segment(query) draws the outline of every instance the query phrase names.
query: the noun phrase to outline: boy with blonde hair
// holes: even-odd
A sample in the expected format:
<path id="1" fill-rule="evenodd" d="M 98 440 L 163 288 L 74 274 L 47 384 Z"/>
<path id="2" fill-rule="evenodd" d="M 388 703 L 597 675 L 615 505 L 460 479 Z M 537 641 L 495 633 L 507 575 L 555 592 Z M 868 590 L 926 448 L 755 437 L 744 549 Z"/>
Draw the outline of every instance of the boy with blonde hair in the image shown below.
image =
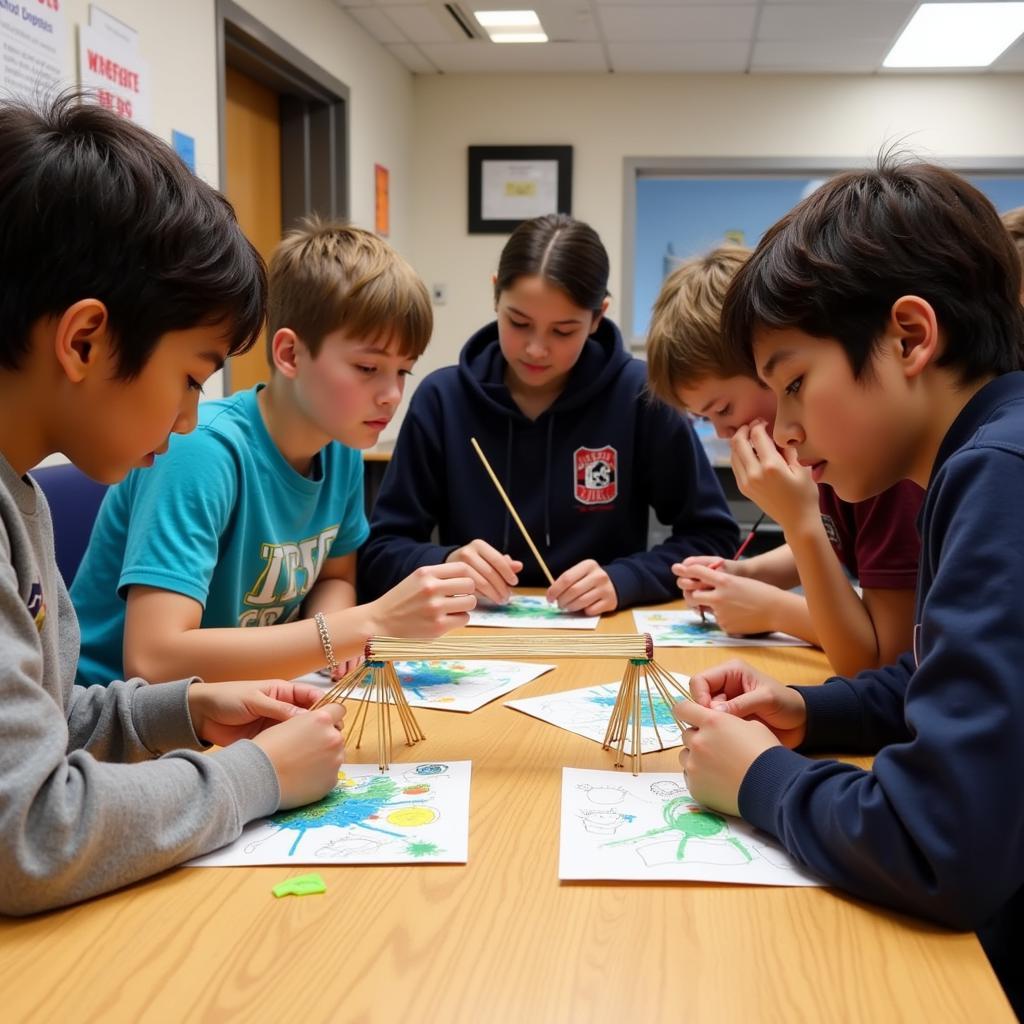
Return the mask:
<path id="1" fill-rule="evenodd" d="M 851 674 L 887 662 L 909 648 L 919 543 L 915 525 L 922 492 L 916 484 L 901 481 L 881 495 L 858 503 L 842 502 L 826 484 L 819 487 L 810 470 L 774 451 L 758 459 L 750 438 L 775 422 L 776 399 L 751 373 L 741 354 L 723 338 L 720 321 L 723 301 L 731 280 L 749 258 L 750 250 L 729 245 L 682 265 L 666 280 L 654 308 L 647 343 L 649 386 L 660 397 L 711 421 L 719 437 L 731 438 L 732 464 L 739 489 L 782 526 L 787 544 L 763 554 L 739 561 L 708 556 L 690 557 L 672 567 L 679 586 L 691 606 L 711 609 L 722 628 L 736 634 L 779 630 L 820 645 L 836 670 Z M 860 579 L 862 596 L 850 584 L 847 572 Z M 804 596 L 789 591 L 802 583 Z"/>
<path id="2" fill-rule="evenodd" d="M 261 260 L 244 237 L 227 202 L 190 172 L 162 141 L 114 114 L 67 94 L 41 111 L 18 103 L 0 103 L 0 401 L 0 844 L 0 914 L 26 914 L 72 903 L 154 874 L 234 840 L 247 822 L 319 798 L 333 787 L 344 753 L 338 708 L 304 711 L 318 698 L 318 688 L 279 681 L 205 684 L 184 670 L 178 681 L 154 688 L 138 678 L 85 689 L 74 684 L 79 639 L 75 615 L 56 566 L 50 517 L 44 496 L 26 471 L 57 450 L 98 481 L 112 483 L 165 447 L 169 434 L 194 428 L 198 388 L 226 358 L 250 348 L 262 322 L 266 280 Z M 202 754 L 209 743 L 224 749 Z"/>
<path id="3" fill-rule="evenodd" d="M 408 264 L 378 237 L 360 228 L 311 219 L 280 242 L 270 263 L 268 358 L 273 368 L 269 384 L 200 405 L 198 430 L 173 442 L 151 471 L 134 473 L 106 496 L 72 591 L 84 634 L 80 681 L 97 684 L 122 671 L 162 682 L 193 670 L 210 682 L 244 675 L 294 677 L 328 664 L 339 674 L 373 634 L 432 637 L 466 622 L 475 591 L 462 563 L 421 568 L 371 604 L 355 605 L 355 552 L 366 537 L 361 449 L 373 446 L 398 407 L 406 377 L 429 341 L 433 317 L 425 287 Z"/>

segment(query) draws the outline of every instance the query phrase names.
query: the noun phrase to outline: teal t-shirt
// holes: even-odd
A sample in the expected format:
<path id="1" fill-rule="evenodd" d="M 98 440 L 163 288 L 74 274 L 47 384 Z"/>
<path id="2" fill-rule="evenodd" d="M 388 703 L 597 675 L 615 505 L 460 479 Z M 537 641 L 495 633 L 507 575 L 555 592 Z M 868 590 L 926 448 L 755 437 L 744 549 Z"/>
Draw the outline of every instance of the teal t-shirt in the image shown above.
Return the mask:
<path id="1" fill-rule="evenodd" d="M 127 587 L 140 584 L 185 595 L 202 604 L 201 627 L 266 626 L 298 618 L 302 601 L 315 582 L 325 559 L 350 554 L 365 540 L 368 531 L 363 502 L 363 470 L 361 454 L 333 441 L 317 454 L 310 477 L 301 476 L 286 461 L 266 430 L 255 398 L 260 387 L 228 397 L 200 403 L 198 426 L 191 434 L 171 437 L 169 450 L 150 468 L 134 470 L 106 494 L 71 592 L 83 635 L 77 683 L 104 684 L 123 676 L 122 648 Z"/>

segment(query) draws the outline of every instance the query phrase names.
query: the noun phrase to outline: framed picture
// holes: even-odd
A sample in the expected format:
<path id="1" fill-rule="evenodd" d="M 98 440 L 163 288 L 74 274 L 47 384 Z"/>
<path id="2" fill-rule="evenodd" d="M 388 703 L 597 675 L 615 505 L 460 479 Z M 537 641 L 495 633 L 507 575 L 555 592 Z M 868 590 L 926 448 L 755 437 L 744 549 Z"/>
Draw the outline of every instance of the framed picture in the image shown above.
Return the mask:
<path id="1" fill-rule="evenodd" d="M 524 220 L 551 213 L 571 213 L 572 175 L 572 146 L 468 146 L 468 231 L 472 234 L 509 234 Z"/>

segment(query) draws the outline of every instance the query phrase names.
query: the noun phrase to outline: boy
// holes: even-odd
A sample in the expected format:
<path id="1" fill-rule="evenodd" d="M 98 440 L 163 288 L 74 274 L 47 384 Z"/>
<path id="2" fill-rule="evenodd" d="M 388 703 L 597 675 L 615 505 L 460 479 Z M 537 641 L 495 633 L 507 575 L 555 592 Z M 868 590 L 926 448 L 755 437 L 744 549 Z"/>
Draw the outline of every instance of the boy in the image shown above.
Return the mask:
<path id="1" fill-rule="evenodd" d="M 429 341 L 433 319 L 427 290 L 408 264 L 370 231 L 312 220 L 287 236 L 272 255 L 269 278 L 268 356 L 272 369 L 270 384 L 200 405 L 198 430 L 175 440 L 152 469 L 134 472 L 105 497 L 71 594 L 82 625 L 81 684 L 100 683 L 123 673 L 159 682 L 195 672 L 208 681 L 273 676 L 292 678 L 323 666 L 358 654 L 370 635 L 435 636 L 468 620 L 465 611 L 474 605 L 473 588 L 461 563 L 423 568 L 372 603 L 355 608 L 355 552 L 366 536 L 361 449 L 372 446 L 397 409 L 408 373 Z"/>
<path id="2" fill-rule="evenodd" d="M 922 516 L 922 543 L 913 650 L 891 666 L 814 687 L 787 688 L 737 661 L 693 678 L 695 702 L 675 707 L 686 728 L 681 759 L 693 795 L 705 804 L 743 817 L 777 837 L 795 857 L 829 882 L 856 894 L 957 928 L 976 928 L 1019 1013 L 1024 1008 L 1020 938 L 1024 914 L 1024 752 L 1020 734 L 1024 720 L 1024 611 L 1019 588 L 1024 571 L 1019 522 L 1024 493 L 1024 378 L 1024 314 L 1019 302 L 1021 266 L 1012 242 L 988 200 L 965 180 L 938 166 L 883 163 L 877 171 L 846 173 L 825 184 L 770 230 L 726 295 L 722 328 L 778 398 L 773 440 L 847 501 L 863 500 L 908 477 L 927 487 Z M 876 753 L 871 772 L 794 752 L 800 749 Z M 775 447 L 762 430 L 752 437 L 757 455 Z"/>
<path id="3" fill-rule="evenodd" d="M 780 630 L 821 645 L 836 671 L 851 674 L 890 662 L 910 647 L 919 543 L 916 522 L 923 493 L 916 484 L 903 480 L 879 496 L 854 504 L 841 501 L 828 485 L 817 486 L 809 471 L 773 451 L 755 459 L 751 442 L 775 417 L 775 399 L 723 339 L 720 324 L 721 308 L 729 283 L 749 257 L 749 249 L 727 246 L 684 264 L 665 281 L 653 311 L 647 344 L 649 382 L 652 390 L 665 400 L 709 418 L 719 436 L 731 438 L 733 468 L 740 491 L 773 517 L 784 530 L 786 545 L 741 562 L 699 555 L 672 566 L 680 588 L 691 605 L 712 610 L 723 629 L 735 634 Z M 860 580 L 863 597 L 852 587 L 843 567 Z M 802 582 L 806 597 L 788 591 Z"/>
<path id="4" fill-rule="evenodd" d="M 86 691 L 74 685 L 79 630 L 55 561 L 50 519 L 44 497 L 25 472 L 57 450 L 99 481 L 112 482 L 166 446 L 168 434 L 194 427 L 198 387 L 229 355 L 249 348 L 262 321 L 265 276 L 261 261 L 242 234 L 226 201 L 192 174 L 161 141 L 109 112 L 66 94 L 41 113 L 17 103 L 0 103 L 0 419 L 0 838 L 0 913 L 25 914 L 75 902 L 150 875 L 233 840 L 248 821 L 320 797 L 332 787 L 344 755 L 337 709 L 301 713 L 317 698 L 317 688 L 278 682 L 208 685 L 191 678 L 153 688 L 136 679 Z M 206 756 L 196 753 L 209 742 L 226 748 Z"/>

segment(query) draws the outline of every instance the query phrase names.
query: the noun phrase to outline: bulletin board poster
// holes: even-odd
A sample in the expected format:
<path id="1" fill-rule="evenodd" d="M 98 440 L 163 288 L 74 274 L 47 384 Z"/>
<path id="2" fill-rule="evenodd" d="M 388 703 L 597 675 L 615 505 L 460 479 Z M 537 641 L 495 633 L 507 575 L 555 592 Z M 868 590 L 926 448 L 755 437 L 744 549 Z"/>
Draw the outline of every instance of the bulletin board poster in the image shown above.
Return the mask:
<path id="1" fill-rule="evenodd" d="M 139 55 L 137 48 L 107 29 L 105 25 L 92 24 L 79 26 L 79 62 L 80 84 L 99 104 L 147 128 L 151 127 L 151 78 L 148 62 Z"/>
<path id="2" fill-rule="evenodd" d="M 67 39 L 67 22 L 63 0 L 32 0 L 18 4 L 10 0 L 0 0 L 0 94 L 36 103 L 70 85 L 73 74 Z"/>
<path id="3" fill-rule="evenodd" d="M 375 164 L 374 170 L 375 192 L 375 232 L 382 237 L 388 237 L 390 225 L 389 172 L 387 168 L 379 164 Z"/>

